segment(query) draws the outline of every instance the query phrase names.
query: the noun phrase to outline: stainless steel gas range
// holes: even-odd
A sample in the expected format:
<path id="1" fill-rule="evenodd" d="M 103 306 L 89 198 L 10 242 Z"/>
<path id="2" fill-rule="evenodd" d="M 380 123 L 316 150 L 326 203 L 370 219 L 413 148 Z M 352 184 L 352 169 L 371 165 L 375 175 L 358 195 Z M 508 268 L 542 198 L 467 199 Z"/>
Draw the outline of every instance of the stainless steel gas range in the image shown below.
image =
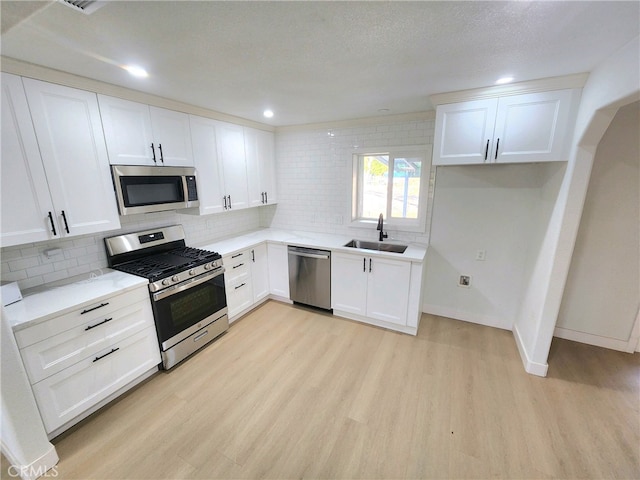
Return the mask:
<path id="1" fill-rule="evenodd" d="M 134 233 L 105 238 L 108 263 L 111 268 L 149 279 L 149 288 L 164 369 L 169 369 L 226 331 L 229 327 L 224 277 L 221 255 L 215 252 L 186 247 L 183 226 L 175 225 Z"/>

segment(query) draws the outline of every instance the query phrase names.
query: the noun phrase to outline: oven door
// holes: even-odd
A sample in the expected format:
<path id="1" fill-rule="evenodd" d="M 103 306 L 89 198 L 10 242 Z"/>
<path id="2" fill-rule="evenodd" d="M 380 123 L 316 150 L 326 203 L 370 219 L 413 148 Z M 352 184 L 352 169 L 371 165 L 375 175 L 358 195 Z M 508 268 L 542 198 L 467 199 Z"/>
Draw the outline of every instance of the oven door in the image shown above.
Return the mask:
<path id="1" fill-rule="evenodd" d="M 167 350 L 200 329 L 221 318 L 227 314 L 227 307 L 224 280 L 224 267 L 185 281 L 151 295 L 154 314 L 158 335 L 162 351 Z"/>

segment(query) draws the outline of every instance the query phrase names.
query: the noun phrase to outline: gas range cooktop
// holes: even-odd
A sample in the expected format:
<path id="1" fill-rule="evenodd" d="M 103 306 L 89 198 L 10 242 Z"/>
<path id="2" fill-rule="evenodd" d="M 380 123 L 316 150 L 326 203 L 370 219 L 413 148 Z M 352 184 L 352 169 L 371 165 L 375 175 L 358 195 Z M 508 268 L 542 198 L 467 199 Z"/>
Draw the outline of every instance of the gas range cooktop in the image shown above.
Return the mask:
<path id="1" fill-rule="evenodd" d="M 135 233 L 106 238 L 105 242 L 109 266 L 118 270 L 146 278 L 150 281 L 150 290 L 154 292 L 199 275 L 222 268 L 221 254 L 214 252 L 185 246 L 184 235 L 182 226 L 178 225 Z"/>

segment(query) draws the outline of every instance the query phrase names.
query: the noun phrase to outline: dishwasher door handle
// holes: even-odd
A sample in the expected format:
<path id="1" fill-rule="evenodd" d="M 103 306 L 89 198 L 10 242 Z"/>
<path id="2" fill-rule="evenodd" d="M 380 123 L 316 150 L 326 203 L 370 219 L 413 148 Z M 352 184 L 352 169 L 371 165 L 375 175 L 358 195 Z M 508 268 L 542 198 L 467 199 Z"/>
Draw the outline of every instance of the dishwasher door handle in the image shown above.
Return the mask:
<path id="1" fill-rule="evenodd" d="M 314 253 L 306 251 L 289 248 L 288 253 L 290 255 L 309 258 L 329 260 L 330 258 L 330 252 L 324 253 Z"/>
<path id="2" fill-rule="evenodd" d="M 328 255 L 318 254 L 314 254 L 298 252 L 290 251 L 289 254 L 292 255 L 302 257 L 318 259 L 327 259 L 327 260 L 331 257 Z"/>

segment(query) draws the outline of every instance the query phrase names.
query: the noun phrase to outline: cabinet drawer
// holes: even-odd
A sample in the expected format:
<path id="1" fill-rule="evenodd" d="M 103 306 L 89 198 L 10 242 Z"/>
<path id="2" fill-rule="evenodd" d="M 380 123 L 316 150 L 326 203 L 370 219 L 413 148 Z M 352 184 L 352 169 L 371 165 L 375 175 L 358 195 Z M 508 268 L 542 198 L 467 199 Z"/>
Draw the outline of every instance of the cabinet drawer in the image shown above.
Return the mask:
<path id="1" fill-rule="evenodd" d="M 137 289 L 96 302 L 83 304 L 73 311 L 51 319 L 40 324 L 15 332 L 16 341 L 20 349 L 49 338 L 76 327 L 92 325 L 112 316 L 112 313 L 126 306 L 149 299 L 148 287 L 144 285 Z"/>
<path id="2" fill-rule="evenodd" d="M 228 316 L 231 318 L 240 312 L 250 307 L 253 303 L 253 296 L 251 283 L 247 281 L 231 285 L 226 287 L 226 291 L 228 311 Z"/>
<path id="3" fill-rule="evenodd" d="M 246 252 L 242 252 L 233 256 L 236 258 L 229 257 L 224 259 L 225 273 L 225 281 L 226 285 L 234 285 L 242 282 L 244 278 L 250 276 L 250 256 Z"/>
<path id="4" fill-rule="evenodd" d="M 47 432 L 52 432 L 160 363 L 160 357 L 155 329 L 147 328 L 140 332 L 108 347 L 97 354 L 79 362 L 70 367 L 35 384 L 33 389 Z"/>
<path id="5" fill-rule="evenodd" d="M 100 317 L 91 323 L 77 326 L 40 342 L 31 345 L 21 350 L 21 355 L 30 380 L 33 384 L 74 364 L 133 334 L 150 326 L 155 329 L 150 300 L 146 299 L 112 312 L 106 318 Z"/>

